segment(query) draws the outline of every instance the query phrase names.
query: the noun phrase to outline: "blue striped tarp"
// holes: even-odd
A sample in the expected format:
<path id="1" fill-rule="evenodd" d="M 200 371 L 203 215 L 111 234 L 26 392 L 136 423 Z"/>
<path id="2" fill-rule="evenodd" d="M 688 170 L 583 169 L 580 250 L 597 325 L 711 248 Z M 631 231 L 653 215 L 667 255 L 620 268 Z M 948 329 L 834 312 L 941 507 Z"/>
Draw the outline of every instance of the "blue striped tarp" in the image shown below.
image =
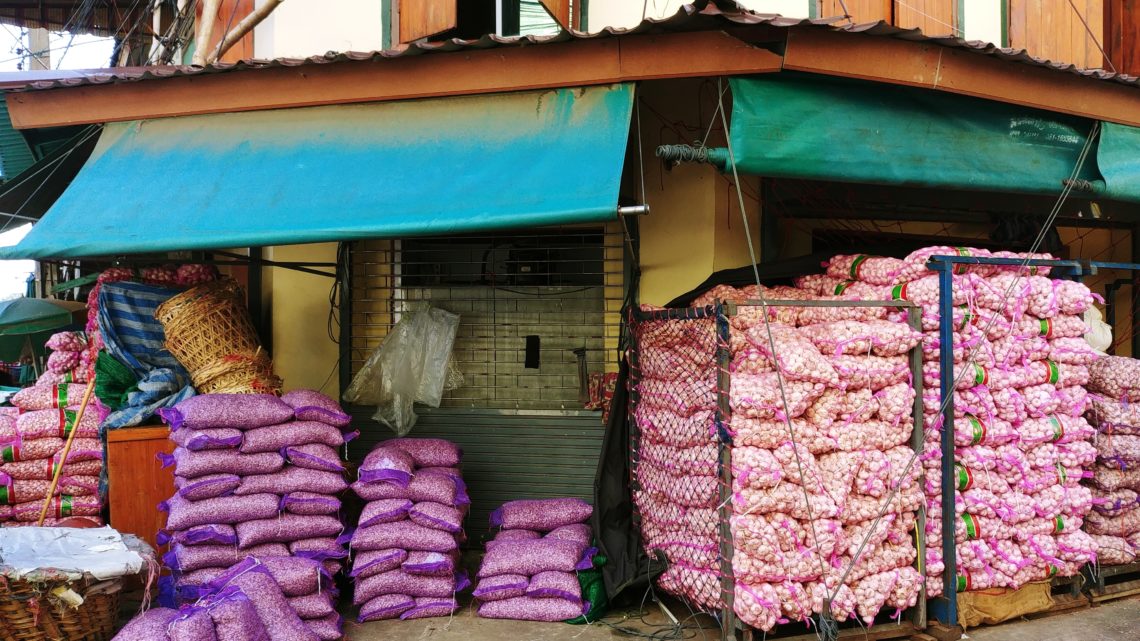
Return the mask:
<path id="1" fill-rule="evenodd" d="M 98 319 L 99 328 L 108 352 L 134 372 L 139 381 L 138 391 L 129 393 L 127 405 L 109 415 L 103 424 L 105 428 L 116 428 L 141 424 L 153 416 L 157 409 L 170 406 L 194 394 L 189 374 L 185 369 L 164 346 L 165 335 L 162 326 L 155 318 L 155 311 L 159 305 L 179 292 L 170 289 L 130 282 L 105 283 L 100 287 Z"/>

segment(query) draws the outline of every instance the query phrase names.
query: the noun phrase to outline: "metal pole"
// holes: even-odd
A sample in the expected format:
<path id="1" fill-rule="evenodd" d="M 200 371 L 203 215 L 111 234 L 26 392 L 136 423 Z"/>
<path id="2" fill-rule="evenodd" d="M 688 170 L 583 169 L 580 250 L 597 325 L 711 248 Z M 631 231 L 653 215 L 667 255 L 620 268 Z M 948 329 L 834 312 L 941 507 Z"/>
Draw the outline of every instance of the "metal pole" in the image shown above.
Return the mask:
<path id="1" fill-rule="evenodd" d="M 725 606 L 722 612 L 721 639 L 727 641 L 736 639 L 736 619 L 734 610 L 735 580 L 733 570 L 734 544 L 730 525 L 733 508 L 731 503 L 732 493 L 731 444 L 726 426 L 731 415 L 730 396 L 731 377 L 728 370 L 731 364 L 729 311 L 722 305 L 717 305 L 715 318 L 717 335 L 717 407 L 715 415 L 718 430 L 719 463 L 721 479 L 720 487 L 719 546 L 721 561 L 721 584 Z"/>
<path id="2" fill-rule="evenodd" d="M 923 371 L 923 350 L 921 343 L 911 350 L 910 360 L 915 398 L 913 406 L 913 415 L 914 425 L 911 444 L 914 451 L 920 456 L 924 448 Z M 916 563 L 920 576 L 926 577 L 926 565 L 925 550 L 926 506 L 924 500 L 916 513 Z M 919 630 L 925 629 L 927 624 L 926 585 L 925 580 L 921 582 L 917 602 L 911 617 L 913 625 Z M 917 332 L 922 333 L 922 312 L 920 307 L 910 307 L 906 309 L 908 316 L 908 324 Z M 918 461 L 922 473 L 919 478 L 919 483 L 924 485 L 924 469 Z"/>
<path id="3" fill-rule="evenodd" d="M 942 546 L 944 569 L 944 596 L 946 603 L 942 616 L 944 625 L 956 626 L 958 622 L 956 544 L 955 529 L 956 524 L 954 470 L 955 453 L 954 438 L 954 388 L 953 315 L 953 263 L 936 259 L 932 266 L 939 271 L 939 336 L 940 386 L 942 407 L 941 450 L 941 504 Z"/>

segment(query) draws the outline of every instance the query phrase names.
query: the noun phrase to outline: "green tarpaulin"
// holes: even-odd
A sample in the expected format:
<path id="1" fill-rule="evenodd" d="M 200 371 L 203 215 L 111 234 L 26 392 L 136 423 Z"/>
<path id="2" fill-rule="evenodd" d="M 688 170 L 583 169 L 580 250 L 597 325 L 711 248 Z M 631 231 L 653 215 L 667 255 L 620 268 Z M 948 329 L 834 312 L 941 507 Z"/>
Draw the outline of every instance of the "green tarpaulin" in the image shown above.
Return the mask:
<path id="1" fill-rule="evenodd" d="M 839 79 L 783 74 L 758 78 L 731 79 L 732 99 L 731 143 L 739 172 L 764 176 L 923 187 L 1035 193 L 1059 193 L 1074 167 L 1095 121 L 935 91 Z M 1118 140 L 1127 153 L 1113 151 L 1113 168 L 1128 175 L 1140 177 L 1140 137 L 1132 127 L 1128 140 L 1116 133 L 1118 126 L 1105 127 L 1106 140 Z M 1140 183 L 1109 172 L 1108 192 L 1140 201 Z M 1088 157 L 1078 178 L 1101 184 L 1096 149 Z M 1112 191 L 1115 181 L 1131 182 L 1131 190 Z"/>

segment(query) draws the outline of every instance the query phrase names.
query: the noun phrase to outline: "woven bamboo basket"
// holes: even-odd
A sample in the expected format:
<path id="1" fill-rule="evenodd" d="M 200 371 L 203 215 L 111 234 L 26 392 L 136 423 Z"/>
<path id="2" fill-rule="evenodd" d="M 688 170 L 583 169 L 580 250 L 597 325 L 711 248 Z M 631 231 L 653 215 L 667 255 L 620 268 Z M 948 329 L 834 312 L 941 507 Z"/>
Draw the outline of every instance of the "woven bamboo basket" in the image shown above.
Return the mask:
<path id="1" fill-rule="evenodd" d="M 165 345 L 172 355 L 192 373 L 207 367 L 226 356 L 237 354 L 257 354 L 260 350 L 260 343 L 245 305 L 243 291 L 232 279 L 222 279 L 195 287 L 169 299 L 156 309 L 155 317 L 163 325 L 166 338 Z"/>
<path id="2" fill-rule="evenodd" d="M 25 581 L 0 578 L 0 641 L 107 641 L 112 638 L 118 613 L 122 579 L 114 579 L 107 590 L 108 582 L 81 581 L 35 584 Z M 50 593 L 58 586 L 65 586 L 84 597 L 83 603 L 77 607 L 70 606 Z M 98 593 L 87 595 L 87 591 L 97 584 L 101 584 Z"/>
<path id="3" fill-rule="evenodd" d="M 255 353 L 250 355 L 236 354 L 227 355 L 192 373 L 193 383 L 198 392 L 203 394 L 220 393 L 257 393 L 278 394 L 282 387 L 282 380 L 273 374 L 271 360 L 263 354 Z"/>

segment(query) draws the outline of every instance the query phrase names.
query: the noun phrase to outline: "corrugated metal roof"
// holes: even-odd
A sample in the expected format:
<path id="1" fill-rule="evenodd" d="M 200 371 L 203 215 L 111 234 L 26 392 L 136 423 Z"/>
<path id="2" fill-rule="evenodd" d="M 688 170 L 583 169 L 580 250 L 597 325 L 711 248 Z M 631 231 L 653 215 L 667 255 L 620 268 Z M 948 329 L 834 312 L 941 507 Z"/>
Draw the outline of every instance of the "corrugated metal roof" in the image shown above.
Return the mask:
<path id="1" fill-rule="evenodd" d="M 749 11 L 732 2 L 717 1 L 684 5 L 674 15 L 660 19 L 648 19 L 635 27 L 626 29 L 608 27 L 599 32 L 564 31 L 556 35 L 508 37 L 489 35 L 473 40 L 452 39 L 438 42 L 420 42 L 384 51 L 354 52 L 330 52 L 324 55 L 305 58 L 251 59 L 233 63 L 218 62 L 204 67 L 184 66 L 135 67 L 77 72 L 48 80 L 32 81 L 14 90 L 36 90 L 127 82 L 286 67 L 296 67 L 391 59 L 419 55 L 505 47 L 518 47 L 650 33 L 715 30 L 744 25 L 765 25 L 777 28 L 813 28 L 926 43 L 963 50 L 976 54 L 1106 81 L 1135 86 L 1140 85 L 1140 78 L 1096 69 L 1082 69 L 1071 63 L 1055 62 L 1035 57 L 1023 49 L 1001 48 L 989 43 L 948 36 L 926 36 L 918 29 L 899 28 L 882 21 L 862 24 L 846 24 L 843 17 L 811 19 L 788 18 L 775 14 L 762 14 Z"/>

